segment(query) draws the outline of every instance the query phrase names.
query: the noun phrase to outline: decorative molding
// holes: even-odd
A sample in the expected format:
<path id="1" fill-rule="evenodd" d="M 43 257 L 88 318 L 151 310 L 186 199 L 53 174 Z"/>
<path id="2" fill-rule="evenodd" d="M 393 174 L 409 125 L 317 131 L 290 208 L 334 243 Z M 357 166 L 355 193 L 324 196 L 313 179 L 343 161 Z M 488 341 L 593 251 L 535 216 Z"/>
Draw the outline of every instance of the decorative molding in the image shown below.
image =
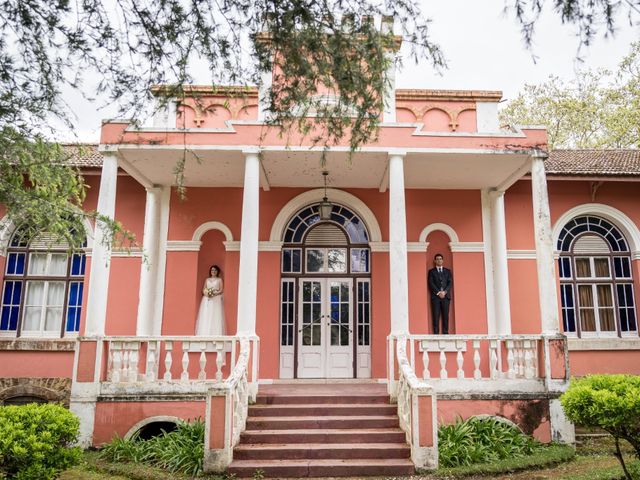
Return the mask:
<path id="1" fill-rule="evenodd" d="M 640 260 L 640 250 L 635 251 L 631 252 L 631 256 L 632 260 Z"/>
<path id="2" fill-rule="evenodd" d="M 484 242 L 450 242 L 449 244 L 452 254 L 453 252 L 460 253 L 484 253 L 485 251 Z"/>
<path id="3" fill-rule="evenodd" d="M 258 249 L 259 251 L 272 252 L 280 252 L 282 249 L 283 242 L 279 241 L 259 241 Z"/>
<path id="4" fill-rule="evenodd" d="M 507 259 L 527 259 L 527 260 L 531 259 L 536 260 L 536 250 L 508 250 L 507 255 Z"/>
<path id="5" fill-rule="evenodd" d="M 617 337 L 603 338 L 577 338 L 567 337 L 569 351 L 596 351 L 619 350 L 640 350 L 640 338 L 636 337 L 622 338 Z"/>
<path id="6" fill-rule="evenodd" d="M 457 234 L 454 229 L 450 226 L 446 224 L 442 223 L 432 223 L 423 229 L 419 236 L 419 242 L 425 242 L 429 234 L 435 231 L 442 231 L 447 234 L 451 243 L 459 243 L 459 238 Z"/>
<path id="7" fill-rule="evenodd" d="M 186 240 L 174 240 L 170 241 L 167 241 L 166 247 L 166 251 L 199 251 L 203 242 L 199 240 L 197 241 L 190 240 L 192 241 Z"/>
<path id="8" fill-rule="evenodd" d="M 428 248 L 429 242 L 407 242 L 407 252 L 411 253 L 412 252 L 417 252 L 424 253 L 426 252 Z"/>
<path id="9" fill-rule="evenodd" d="M 306 191 L 290 200 L 279 212 L 272 226 L 269 240 L 275 242 L 282 241 L 287 223 L 294 214 L 304 207 L 321 201 L 324 196 L 324 188 Z M 368 206 L 359 198 L 347 192 L 337 189 L 330 188 L 326 190 L 328 198 L 333 202 L 349 207 L 364 221 L 370 236 L 370 242 L 380 242 L 382 239 L 381 231 L 377 220 L 374 214 Z"/>
<path id="10" fill-rule="evenodd" d="M 125 250 L 113 250 L 111 253 L 111 258 L 129 258 L 127 257 L 136 258 L 140 258 L 144 255 L 141 249 L 135 248 L 137 249 Z"/>
<path id="11" fill-rule="evenodd" d="M 240 251 L 240 242 L 239 240 L 237 241 L 225 241 L 223 242 L 226 251 Z"/>
<path id="12" fill-rule="evenodd" d="M 606 204 L 594 203 L 587 203 L 571 208 L 558 218 L 552 229 L 554 247 L 556 246 L 561 232 L 565 225 L 571 220 L 576 217 L 584 215 L 589 215 L 600 216 L 610 221 L 621 230 L 627 241 L 634 258 L 638 258 L 640 254 L 640 231 L 635 223 L 626 214 L 619 210 Z"/>
<path id="13" fill-rule="evenodd" d="M 46 338 L 0 338 L 0 351 L 64 351 L 71 352 L 75 351 L 76 343 L 76 339 Z"/>
<path id="14" fill-rule="evenodd" d="M 384 242 L 381 241 L 377 242 L 369 242 L 369 246 L 371 250 L 371 252 L 389 252 L 389 242 Z"/>
<path id="15" fill-rule="evenodd" d="M 207 231 L 212 230 L 218 230 L 224 234 L 226 242 L 230 242 L 234 240 L 230 228 L 221 222 L 215 221 L 209 221 L 202 224 L 196 228 L 192 237 L 192 241 L 201 241 L 202 237 Z"/>

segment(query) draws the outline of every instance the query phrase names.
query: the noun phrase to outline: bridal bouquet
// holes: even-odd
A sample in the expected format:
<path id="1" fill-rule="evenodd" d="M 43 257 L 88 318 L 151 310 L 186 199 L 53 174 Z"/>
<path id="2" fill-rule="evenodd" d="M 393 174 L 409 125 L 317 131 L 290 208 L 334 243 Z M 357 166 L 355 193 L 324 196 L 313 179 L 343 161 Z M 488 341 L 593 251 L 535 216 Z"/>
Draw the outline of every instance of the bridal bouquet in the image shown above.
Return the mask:
<path id="1" fill-rule="evenodd" d="M 205 291 L 206 296 L 210 298 L 214 296 L 217 292 L 212 288 L 206 288 Z"/>

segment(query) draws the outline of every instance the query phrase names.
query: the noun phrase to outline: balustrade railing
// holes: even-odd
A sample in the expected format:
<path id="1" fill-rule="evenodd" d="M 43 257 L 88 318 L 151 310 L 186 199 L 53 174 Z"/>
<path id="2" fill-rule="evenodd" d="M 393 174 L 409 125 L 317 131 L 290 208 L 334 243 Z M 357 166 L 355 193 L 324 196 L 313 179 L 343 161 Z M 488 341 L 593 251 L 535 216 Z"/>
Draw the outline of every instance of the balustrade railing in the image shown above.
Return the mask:
<path id="1" fill-rule="evenodd" d="M 194 337 L 180 336 L 164 336 L 160 337 L 105 337 L 104 342 L 107 365 L 104 381 L 114 383 L 185 382 L 207 381 L 220 383 L 232 372 L 237 364 L 238 351 L 240 338 L 233 336 Z M 249 342 L 258 342 L 257 338 L 249 337 Z M 257 362 L 253 362 L 253 366 L 257 369 Z"/>
<path id="2" fill-rule="evenodd" d="M 543 357 L 544 339 L 543 335 L 409 335 L 411 367 L 416 371 L 416 362 L 420 365 L 422 379 L 436 379 L 445 380 L 450 378 L 461 379 L 469 378 L 477 380 L 486 379 L 537 379 L 545 377 L 544 368 L 540 361 Z"/>

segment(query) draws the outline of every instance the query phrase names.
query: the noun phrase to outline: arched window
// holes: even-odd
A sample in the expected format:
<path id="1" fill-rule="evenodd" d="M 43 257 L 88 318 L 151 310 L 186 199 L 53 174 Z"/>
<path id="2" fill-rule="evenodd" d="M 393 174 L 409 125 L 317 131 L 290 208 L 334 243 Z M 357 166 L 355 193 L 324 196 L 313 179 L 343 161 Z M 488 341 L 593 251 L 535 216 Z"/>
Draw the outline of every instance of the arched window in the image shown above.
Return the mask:
<path id="1" fill-rule="evenodd" d="M 562 312 L 564 332 L 582 337 L 597 336 L 638 336 L 637 319 L 634 302 L 634 282 L 628 243 L 618 228 L 605 219 L 594 216 L 582 216 L 572 220 L 565 225 L 559 236 L 557 247 L 560 251 L 559 268 L 561 290 Z"/>
<path id="2" fill-rule="evenodd" d="M 28 241 L 22 230 L 18 229 L 13 235 L 7 249 L 7 257 L 0 312 L 0 334 L 23 336 L 46 336 L 59 337 L 79 332 L 86 258 L 84 253 L 69 254 L 67 244 L 55 243 L 45 232 Z"/>

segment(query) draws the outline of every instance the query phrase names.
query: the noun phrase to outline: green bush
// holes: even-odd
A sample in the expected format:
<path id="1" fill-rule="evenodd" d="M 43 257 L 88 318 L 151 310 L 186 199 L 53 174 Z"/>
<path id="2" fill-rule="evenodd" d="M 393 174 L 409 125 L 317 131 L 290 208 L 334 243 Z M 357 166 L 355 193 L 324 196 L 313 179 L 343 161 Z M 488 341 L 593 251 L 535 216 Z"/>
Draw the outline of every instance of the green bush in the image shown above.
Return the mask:
<path id="1" fill-rule="evenodd" d="M 78 463 L 81 458 L 81 449 L 71 446 L 76 442 L 79 431 L 79 419 L 62 406 L 51 404 L 30 404 L 22 406 L 10 406 L 0 407 L 0 478 L 4 477 L 19 480 L 52 480 L 62 471 Z"/>
<path id="2" fill-rule="evenodd" d="M 135 437 L 129 440 L 116 438 L 110 443 L 103 446 L 101 450 L 101 458 L 113 462 L 124 462 L 142 463 L 152 466 L 169 470 L 174 473 L 181 473 L 195 476 L 202 472 L 204 455 L 204 423 L 199 419 L 191 423 L 179 422 L 176 430 L 154 437 L 148 440 L 141 440 Z"/>
<path id="3" fill-rule="evenodd" d="M 571 381 L 570 386 L 560 399 L 561 403 L 568 418 L 575 423 L 592 428 L 600 428 L 608 432 L 614 437 L 617 456 L 627 477 L 631 480 L 632 474 L 628 472 L 621 453 L 619 441 L 623 439 L 630 443 L 634 450 L 636 457 L 640 460 L 640 376 L 622 375 L 594 375 Z"/>
<path id="4" fill-rule="evenodd" d="M 540 447 L 539 442 L 532 438 L 523 434 L 519 429 L 503 421 L 488 417 L 484 418 L 472 417 L 466 420 L 458 418 L 454 424 L 443 425 L 439 428 L 438 437 L 439 465 L 444 468 L 464 466 L 479 463 L 494 462 L 502 459 L 519 457 L 530 455 Z"/>

